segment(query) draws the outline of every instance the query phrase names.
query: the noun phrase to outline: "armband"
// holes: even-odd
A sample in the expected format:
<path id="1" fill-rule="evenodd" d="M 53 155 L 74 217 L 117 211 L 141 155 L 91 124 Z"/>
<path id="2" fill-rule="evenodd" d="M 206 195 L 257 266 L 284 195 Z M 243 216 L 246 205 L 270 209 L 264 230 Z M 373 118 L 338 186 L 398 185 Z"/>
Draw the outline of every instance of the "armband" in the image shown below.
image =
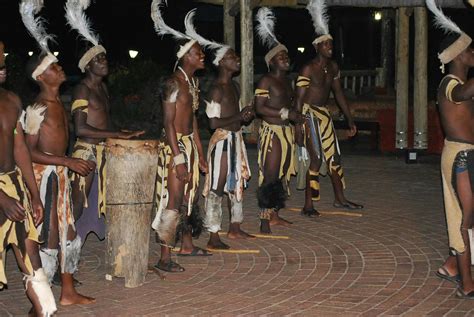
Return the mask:
<path id="1" fill-rule="evenodd" d="M 261 97 L 270 98 L 269 91 L 264 89 L 258 89 L 258 87 L 255 91 L 255 96 L 257 97 Z"/>
<path id="2" fill-rule="evenodd" d="M 220 118 L 221 116 L 221 105 L 218 103 L 214 101 L 208 102 L 209 101 L 205 101 L 206 105 L 206 114 L 208 117 L 209 118 Z"/>
<path id="3" fill-rule="evenodd" d="M 182 153 L 179 154 L 173 157 L 173 161 L 174 165 L 175 166 L 186 163 L 185 155 Z"/>
<path id="4" fill-rule="evenodd" d="M 88 113 L 88 109 L 89 101 L 84 99 L 76 99 L 73 103 L 71 107 L 71 114 L 73 114 L 77 111 L 83 112 L 87 114 Z"/>
<path id="5" fill-rule="evenodd" d="M 451 102 L 458 104 L 460 103 L 453 100 L 452 95 L 454 88 L 461 84 L 459 81 L 453 78 L 447 83 L 446 88 L 445 94 L 447 99 Z"/>
<path id="6" fill-rule="evenodd" d="M 298 76 L 296 83 L 296 85 L 297 87 L 308 88 L 310 84 L 310 78 L 302 76 Z"/>
<path id="7" fill-rule="evenodd" d="M 287 108 L 283 108 L 279 111 L 280 117 L 283 120 L 287 120 L 289 116 L 289 109 Z"/>

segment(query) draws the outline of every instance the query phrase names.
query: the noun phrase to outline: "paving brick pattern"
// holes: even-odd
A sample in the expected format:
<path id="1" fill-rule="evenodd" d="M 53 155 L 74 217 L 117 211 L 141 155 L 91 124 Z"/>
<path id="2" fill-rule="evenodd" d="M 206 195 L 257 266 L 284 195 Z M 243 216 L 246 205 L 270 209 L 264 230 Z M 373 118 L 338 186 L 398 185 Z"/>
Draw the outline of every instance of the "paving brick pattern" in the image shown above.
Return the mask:
<path id="1" fill-rule="evenodd" d="M 226 241 L 234 248 L 260 250 L 260 254 L 215 254 L 210 257 L 174 258 L 187 269 L 184 273 L 168 274 L 163 281 L 154 273 L 148 274 L 145 285 L 132 289 L 125 288 L 123 279 L 105 280 L 104 256 L 105 244 L 90 236 L 83 251 L 81 266 L 77 278 L 83 282 L 80 291 L 97 298 L 96 304 L 86 306 L 60 307 L 58 314 L 68 316 L 99 316 L 214 315 L 231 316 L 238 315 L 375 316 L 380 315 L 429 316 L 474 316 L 474 302 L 455 298 L 455 285 L 439 279 L 434 274 L 447 254 L 447 238 L 443 210 L 439 166 L 436 162 L 408 166 L 400 158 L 369 155 L 347 154 L 344 159 L 348 198 L 366 204 L 361 217 L 328 215 L 315 219 L 302 218 L 298 212 L 287 210 L 281 213 L 295 224 L 290 228 L 273 228 L 274 235 L 287 235 L 290 239 L 261 239 L 245 241 Z M 30 306 L 21 288 L 21 276 L 17 271 L 11 250 L 7 262 L 10 289 L 0 293 L 0 316 L 25 315 Z M 243 228 L 250 232 L 258 231 L 257 206 L 255 195 L 257 177 L 254 163 L 254 176 L 246 193 L 244 204 L 246 217 Z M 332 189 L 328 178 L 322 178 L 322 200 L 316 207 L 322 211 L 336 211 L 332 206 Z M 303 193 L 293 190 L 287 207 L 300 209 L 303 199 Z M 156 262 L 159 256 L 159 247 L 151 236 L 150 263 Z M 205 246 L 208 236 L 204 234 L 195 244 Z M 251 162 L 256 162 L 256 151 L 251 149 L 249 154 Z M 54 294 L 59 298 L 60 288 L 53 287 Z"/>

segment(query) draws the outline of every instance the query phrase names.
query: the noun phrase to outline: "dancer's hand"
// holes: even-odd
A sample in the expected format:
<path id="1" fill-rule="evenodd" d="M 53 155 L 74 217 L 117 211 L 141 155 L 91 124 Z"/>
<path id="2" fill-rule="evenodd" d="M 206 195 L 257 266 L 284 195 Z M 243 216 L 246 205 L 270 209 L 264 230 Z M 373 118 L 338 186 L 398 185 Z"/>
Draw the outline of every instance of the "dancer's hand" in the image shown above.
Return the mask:
<path id="1" fill-rule="evenodd" d="M 176 175 L 177 179 L 181 181 L 188 182 L 189 180 L 189 176 L 190 174 L 188 173 L 186 164 L 178 164 L 180 165 L 176 165 L 174 170 L 175 170 Z"/>
<path id="2" fill-rule="evenodd" d="M 3 193 L 1 193 L 0 196 L 0 211 L 4 214 L 6 218 L 13 222 L 22 221 L 26 218 L 26 213 L 24 208 L 20 203 L 19 201 L 10 197 Z"/>
<path id="3" fill-rule="evenodd" d="M 130 139 L 134 137 L 137 137 L 144 134 L 146 132 L 143 130 L 137 131 L 121 130 L 119 133 L 118 138 L 123 139 Z"/>
<path id="4" fill-rule="evenodd" d="M 93 161 L 85 160 L 77 158 L 67 158 L 66 163 L 66 167 L 84 177 L 94 170 L 96 165 Z"/>
<path id="5" fill-rule="evenodd" d="M 288 115 L 288 119 L 293 122 L 299 124 L 303 124 L 305 121 L 305 116 L 298 111 L 291 109 L 290 110 Z"/>
<path id="6" fill-rule="evenodd" d="M 351 137 L 355 136 L 357 132 L 357 128 L 355 124 L 352 121 L 350 124 L 349 122 L 350 131 L 348 135 L 350 137 Z"/>
<path id="7" fill-rule="evenodd" d="M 246 122 L 248 122 L 252 120 L 255 115 L 255 114 L 254 110 L 252 106 L 248 106 L 244 108 L 240 111 L 240 113 L 241 121 Z"/>
<path id="8" fill-rule="evenodd" d="M 35 227 L 36 227 L 43 222 L 44 212 L 43 204 L 39 198 L 32 198 L 32 204 L 34 223 Z"/>
<path id="9" fill-rule="evenodd" d="M 200 157 L 199 160 L 199 168 L 203 173 L 207 174 L 208 172 L 208 166 L 207 161 L 203 158 L 205 157 Z"/>

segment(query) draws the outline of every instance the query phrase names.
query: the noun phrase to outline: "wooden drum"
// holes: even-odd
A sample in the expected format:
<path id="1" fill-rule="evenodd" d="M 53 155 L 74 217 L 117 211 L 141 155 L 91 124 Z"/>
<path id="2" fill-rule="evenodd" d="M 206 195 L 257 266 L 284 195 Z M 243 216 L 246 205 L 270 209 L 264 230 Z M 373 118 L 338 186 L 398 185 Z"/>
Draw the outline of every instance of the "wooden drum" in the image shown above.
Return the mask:
<path id="1" fill-rule="evenodd" d="M 106 263 L 107 273 L 113 276 L 125 277 L 125 287 L 138 287 L 144 283 L 147 271 L 148 263 L 151 217 L 157 167 L 159 147 L 159 140 L 130 140 L 108 139 L 106 149 L 106 178 L 107 234 Z"/>

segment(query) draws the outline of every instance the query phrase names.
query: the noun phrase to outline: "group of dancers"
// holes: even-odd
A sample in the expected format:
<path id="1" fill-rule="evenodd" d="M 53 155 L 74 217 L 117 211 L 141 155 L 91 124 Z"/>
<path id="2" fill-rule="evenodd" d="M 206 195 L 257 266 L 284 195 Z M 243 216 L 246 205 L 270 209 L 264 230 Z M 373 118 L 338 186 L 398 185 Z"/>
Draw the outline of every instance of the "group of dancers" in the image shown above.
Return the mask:
<path id="1" fill-rule="evenodd" d="M 288 49 L 277 39 L 274 29 L 276 19 L 271 9 L 263 7 L 256 13 L 257 36 L 268 51 L 264 58 L 269 71 L 258 82 L 253 103 L 241 106 L 239 87 L 232 78 L 240 69 L 240 59 L 231 47 L 207 39 L 198 33 L 193 23 L 196 11 L 192 10 L 185 16 L 185 33 L 173 29 L 165 23 L 161 11 L 165 5 L 164 0 L 152 0 L 151 13 L 157 35 L 172 35 L 178 42 L 174 72 L 163 82 L 162 99 L 164 128 L 156 178 L 156 215 L 152 223 L 161 244 L 161 257 L 154 267 L 167 272 L 181 272 L 185 269 L 170 258 L 172 249 L 180 239 L 179 256 L 210 256 L 210 250 L 230 248 L 218 237 L 222 224 L 222 201 L 226 194 L 230 203 L 230 223 L 227 237 L 231 239 L 254 238 L 239 227 L 243 221 L 243 195 L 251 174 L 241 127 L 258 116 L 262 119 L 258 142 L 258 202 L 261 234 L 271 234 L 271 226 L 291 224 L 278 215 L 289 194 L 289 179 L 298 172 L 298 189 L 305 189 L 305 200 L 300 214 L 311 217 L 320 215 L 312 203 L 320 199 L 319 175 L 329 174 L 334 190 L 334 207 L 352 210 L 364 208 L 344 197 L 345 185 L 339 146 L 327 104 L 331 90 L 347 120 L 352 136 L 357 130 L 341 87 L 339 66 L 332 59 L 333 47 L 324 0 L 311 0 L 307 8 L 313 20 L 317 36 L 313 43 L 317 55 L 302 68 L 294 86 L 288 77 L 289 67 Z M 48 48 L 49 35 L 38 16 L 43 4 L 41 0 L 21 0 L 20 11 L 25 26 L 41 48 L 42 53 L 28 61 L 27 71 L 40 90 L 35 102 L 24 111 L 19 97 L 0 87 L 0 241 L 0 251 L 4 256 L 8 244 L 12 246 L 24 279 L 26 294 L 33 304 L 32 313 L 44 316 L 53 315 L 57 309 L 50 284 L 61 284 L 60 304 L 65 305 L 94 303 L 95 299 L 80 294 L 74 289 L 79 283 L 72 275 L 77 271 L 81 248 L 87 233 L 94 231 L 103 236 L 106 201 L 105 175 L 106 171 L 104 140 L 108 138 L 134 138 L 145 131 L 119 131 L 111 124 L 109 97 L 104 80 L 108 73 L 106 51 L 92 31 L 84 11 L 89 5 L 89 0 L 67 0 L 66 17 L 71 28 L 78 31 L 88 44 L 78 64 L 84 76 L 73 92 L 71 111 L 77 138 L 72 155 L 66 155 L 69 136 L 68 117 L 59 96 L 59 89 L 66 77 L 57 59 Z M 442 120 L 447 137 L 442 159 L 443 180 L 450 246 L 453 253 L 437 273 L 440 277 L 459 284 L 458 297 L 473 298 L 474 284 L 471 277 L 468 229 L 472 221 L 472 193 L 469 172 L 474 141 L 472 105 L 474 82 L 467 79 L 468 69 L 474 66 L 474 53 L 470 47 L 471 39 L 443 14 L 432 0 L 427 0 L 428 7 L 449 33 L 440 50 L 440 61 L 449 67 L 449 73 L 441 83 L 438 95 Z M 196 115 L 200 102 L 199 84 L 194 72 L 206 67 L 204 49 L 209 49 L 218 75 L 205 97 L 206 111 L 213 132 L 206 155 L 203 150 Z M 200 170 L 206 174 L 202 194 L 205 198 L 204 222 L 200 221 L 197 204 Z M 205 250 L 193 245 L 193 237 L 199 235 L 203 227 L 211 234 Z M 0 42 L 0 83 L 7 81 L 2 42 Z M 2 255 L 0 259 L 0 288 L 7 283 Z"/>

